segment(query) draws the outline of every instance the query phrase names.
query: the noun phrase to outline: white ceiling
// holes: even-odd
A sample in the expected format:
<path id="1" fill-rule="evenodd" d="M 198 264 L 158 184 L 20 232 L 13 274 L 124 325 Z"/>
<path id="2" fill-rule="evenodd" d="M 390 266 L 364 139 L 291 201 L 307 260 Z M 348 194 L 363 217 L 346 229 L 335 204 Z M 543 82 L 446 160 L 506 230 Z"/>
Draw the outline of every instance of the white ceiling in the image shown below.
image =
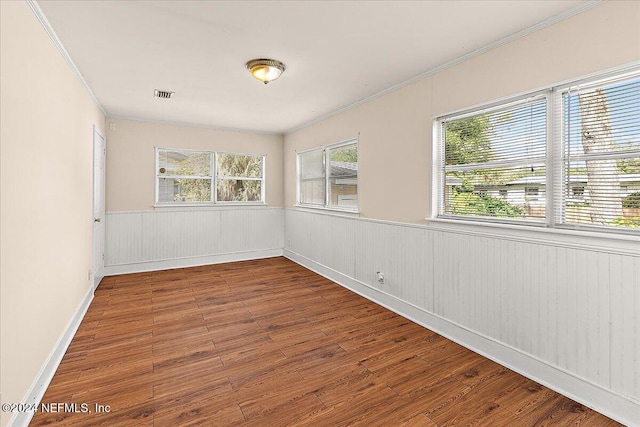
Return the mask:
<path id="1" fill-rule="evenodd" d="M 277 133 L 289 131 L 428 72 L 539 24 L 567 16 L 595 3 L 575 0 L 537 1 L 136 1 L 41 1 L 37 3 L 108 116 Z M 259 57 L 275 58 L 285 63 L 287 69 L 280 79 L 264 86 L 245 70 L 247 60 Z M 172 100 L 154 98 L 154 89 L 176 91 Z"/>

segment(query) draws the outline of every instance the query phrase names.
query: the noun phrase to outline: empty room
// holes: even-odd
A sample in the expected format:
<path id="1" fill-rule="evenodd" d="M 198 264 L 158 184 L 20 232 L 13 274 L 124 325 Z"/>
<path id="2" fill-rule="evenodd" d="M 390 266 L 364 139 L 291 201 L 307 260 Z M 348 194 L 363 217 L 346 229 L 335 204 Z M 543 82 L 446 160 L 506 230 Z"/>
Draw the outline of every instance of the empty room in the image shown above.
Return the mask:
<path id="1" fill-rule="evenodd" d="M 58 426 L 640 426 L 640 1 L 607 0 L 511 1 L 127 1 L 0 0 L 0 427 Z"/>

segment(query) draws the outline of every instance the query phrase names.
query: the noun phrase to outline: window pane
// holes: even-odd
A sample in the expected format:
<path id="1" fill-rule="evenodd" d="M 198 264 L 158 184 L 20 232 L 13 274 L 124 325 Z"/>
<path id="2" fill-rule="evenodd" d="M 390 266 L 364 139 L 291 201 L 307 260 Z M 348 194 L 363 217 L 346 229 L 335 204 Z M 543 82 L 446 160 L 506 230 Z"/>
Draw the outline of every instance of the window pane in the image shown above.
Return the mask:
<path id="1" fill-rule="evenodd" d="M 158 184 L 158 203 L 171 203 L 194 202 L 211 202 L 211 179 L 193 179 L 171 178 L 164 178 L 160 177 Z"/>
<path id="2" fill-rule="evenodd" d="M 207 152 L 193 152 L 165 150 L 158 150 L 158 170 L 155 172 L 160 176 L 181 175 L 204 176 L 211 176 L 211 153 Z"/>
<path id="3" fill-rule="evenodd" d="M 633 195 L 640 191 L 640 79 L 636 78 L 563 93 L 564 182 L 561 190 L 563 211 L 562 221 L 571 224 L 581 224 L 601 226 L 633 228 L 640 227 L 640 211 L 634 207 Z"/>
<path id="4" fill-rule="evenodd" d="M 460 119 L 452 119 L 444 123 L 445 153 L 445 165 L 447 166 L 501 162 L 525 161 L 532 158 L 544 158 L 546 150 L 546 101 L 544 99 L 517 105 L 507 109 Z"/>
<path id="5" fill-rule="evenodd" d="M 237 201 L 250 202 L 258 202 L 262 201 L 262 180 L 250 180 L 228 179 L 218 179 L 217 186 L 217 200 L 227 202 Z"/>
<path id="6" fill-rule="evenodd" d="M 300 203 L 305 204 L 310 204 L 324 206 L 325 202 L 325 171 L 323 159 L 324 151 L 320 149 L 300 154 L 299 155 L 299 165 L 300 169 L 299 173 L 300 177 L 299 188 L 300 193 L 299 198 Z"/>
<path id="7" fill-rule="evenodd" d="M 442 212 L 448 215 L 514 219 L 540 221 L 545 220 L 546 206 L 546 99 L 539 98 L 521 102 L 496 110 L 458 119 L 452 118 L 443 122 L 444 154 L 444 173 L 445 177 Z"/>
<path id="8" fill-rule="evenodd" d="M 545 217 L 546 202 L 545 198 L 546 184 L 545 167 L 543 163 L 524 167 L 477 169 L 458 172 L 447 172 L 445 179 L 444 214 L 483 217 L 511 218 L 542 221 Z"/>
<path id="9" fill-rule="evenodd" d="M 327 150 L 330 161 L 329 180 L 329 205 L 332 207 L 357 208 L 358 204 L 358 168 L 357 147 L 356 143 Z"/>
<path id="10" fill-rule="evenodd" d="M 300 161 L 300 174 L 302 179 L 319 178 L 324 178 L 325 174 L 325 170 L 323 160 L 323 150 L 315 150 L 310 152 L 304 153 L 299 155 Z"/>
<path id="11" fill-rule="evenodd" d="M 300 203 L 305 204 L 324 205 L 325 201 L 325 179 L 308 179 L 300 182 Z"/>
<path id="12" fill-rule="evenodd" d="M 246 155 L 236 154 L 218 154 L 217 159 L 217 173 L 219 177 L 237 177 L 258 178 L 262 177 L 263 156 Z"/>

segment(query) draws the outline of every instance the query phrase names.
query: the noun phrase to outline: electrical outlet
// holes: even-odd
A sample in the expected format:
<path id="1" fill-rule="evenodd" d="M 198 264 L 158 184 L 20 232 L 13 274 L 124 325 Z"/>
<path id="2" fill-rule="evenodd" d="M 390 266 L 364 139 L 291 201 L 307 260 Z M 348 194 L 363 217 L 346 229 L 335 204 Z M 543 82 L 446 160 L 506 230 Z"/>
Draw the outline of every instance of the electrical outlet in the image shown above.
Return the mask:
<path id="1" fill-rule="evenodd" d="M 377 281 L 381 284 L 384 284 L 385 280 L 385 277 L 383 273 L 379 271 L 377 272 L 376 273 L 377 277 Z"/>
<path id="2" fill-rule="evenodd" d="M 88 278 L 87 280 L 91 281 L 92 272 L 90 268 L 88 271 Z"/>

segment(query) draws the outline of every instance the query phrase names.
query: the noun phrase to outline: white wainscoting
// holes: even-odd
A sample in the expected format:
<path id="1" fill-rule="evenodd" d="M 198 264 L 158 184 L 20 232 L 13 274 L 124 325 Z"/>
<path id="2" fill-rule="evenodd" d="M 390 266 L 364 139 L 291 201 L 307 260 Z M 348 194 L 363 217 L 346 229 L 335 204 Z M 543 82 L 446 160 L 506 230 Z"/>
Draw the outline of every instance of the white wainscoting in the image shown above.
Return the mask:
<path id="1" fill-rule="evenodd" d="M 588 246 L 584 238 L 565 235 L 555 239 L 518 238 L 506 231 L 498 235 L 445 227 L 396 224 L 297 209 L 285 209 L 285 256 L 411 319 L 617 420 L 631 426 L 640 425 L 640 266 L 640 247 L 628 241 L 621 242 L 620 247 Z M 375 274 L 379 271 L 385 274 L 385 284 L 379 284 Z"/>
<path id="2" fill-rule="evenodd" d="M 282 208 L 250 207 L 236 208 L 184 209 L 177 208 L 152 211 L 120 212 L 107 212 L 106 220 L 105 274 L 108 275 L 173 268 L 276 256 L 282 255 L 284 228 L 284 216 Z"/>

